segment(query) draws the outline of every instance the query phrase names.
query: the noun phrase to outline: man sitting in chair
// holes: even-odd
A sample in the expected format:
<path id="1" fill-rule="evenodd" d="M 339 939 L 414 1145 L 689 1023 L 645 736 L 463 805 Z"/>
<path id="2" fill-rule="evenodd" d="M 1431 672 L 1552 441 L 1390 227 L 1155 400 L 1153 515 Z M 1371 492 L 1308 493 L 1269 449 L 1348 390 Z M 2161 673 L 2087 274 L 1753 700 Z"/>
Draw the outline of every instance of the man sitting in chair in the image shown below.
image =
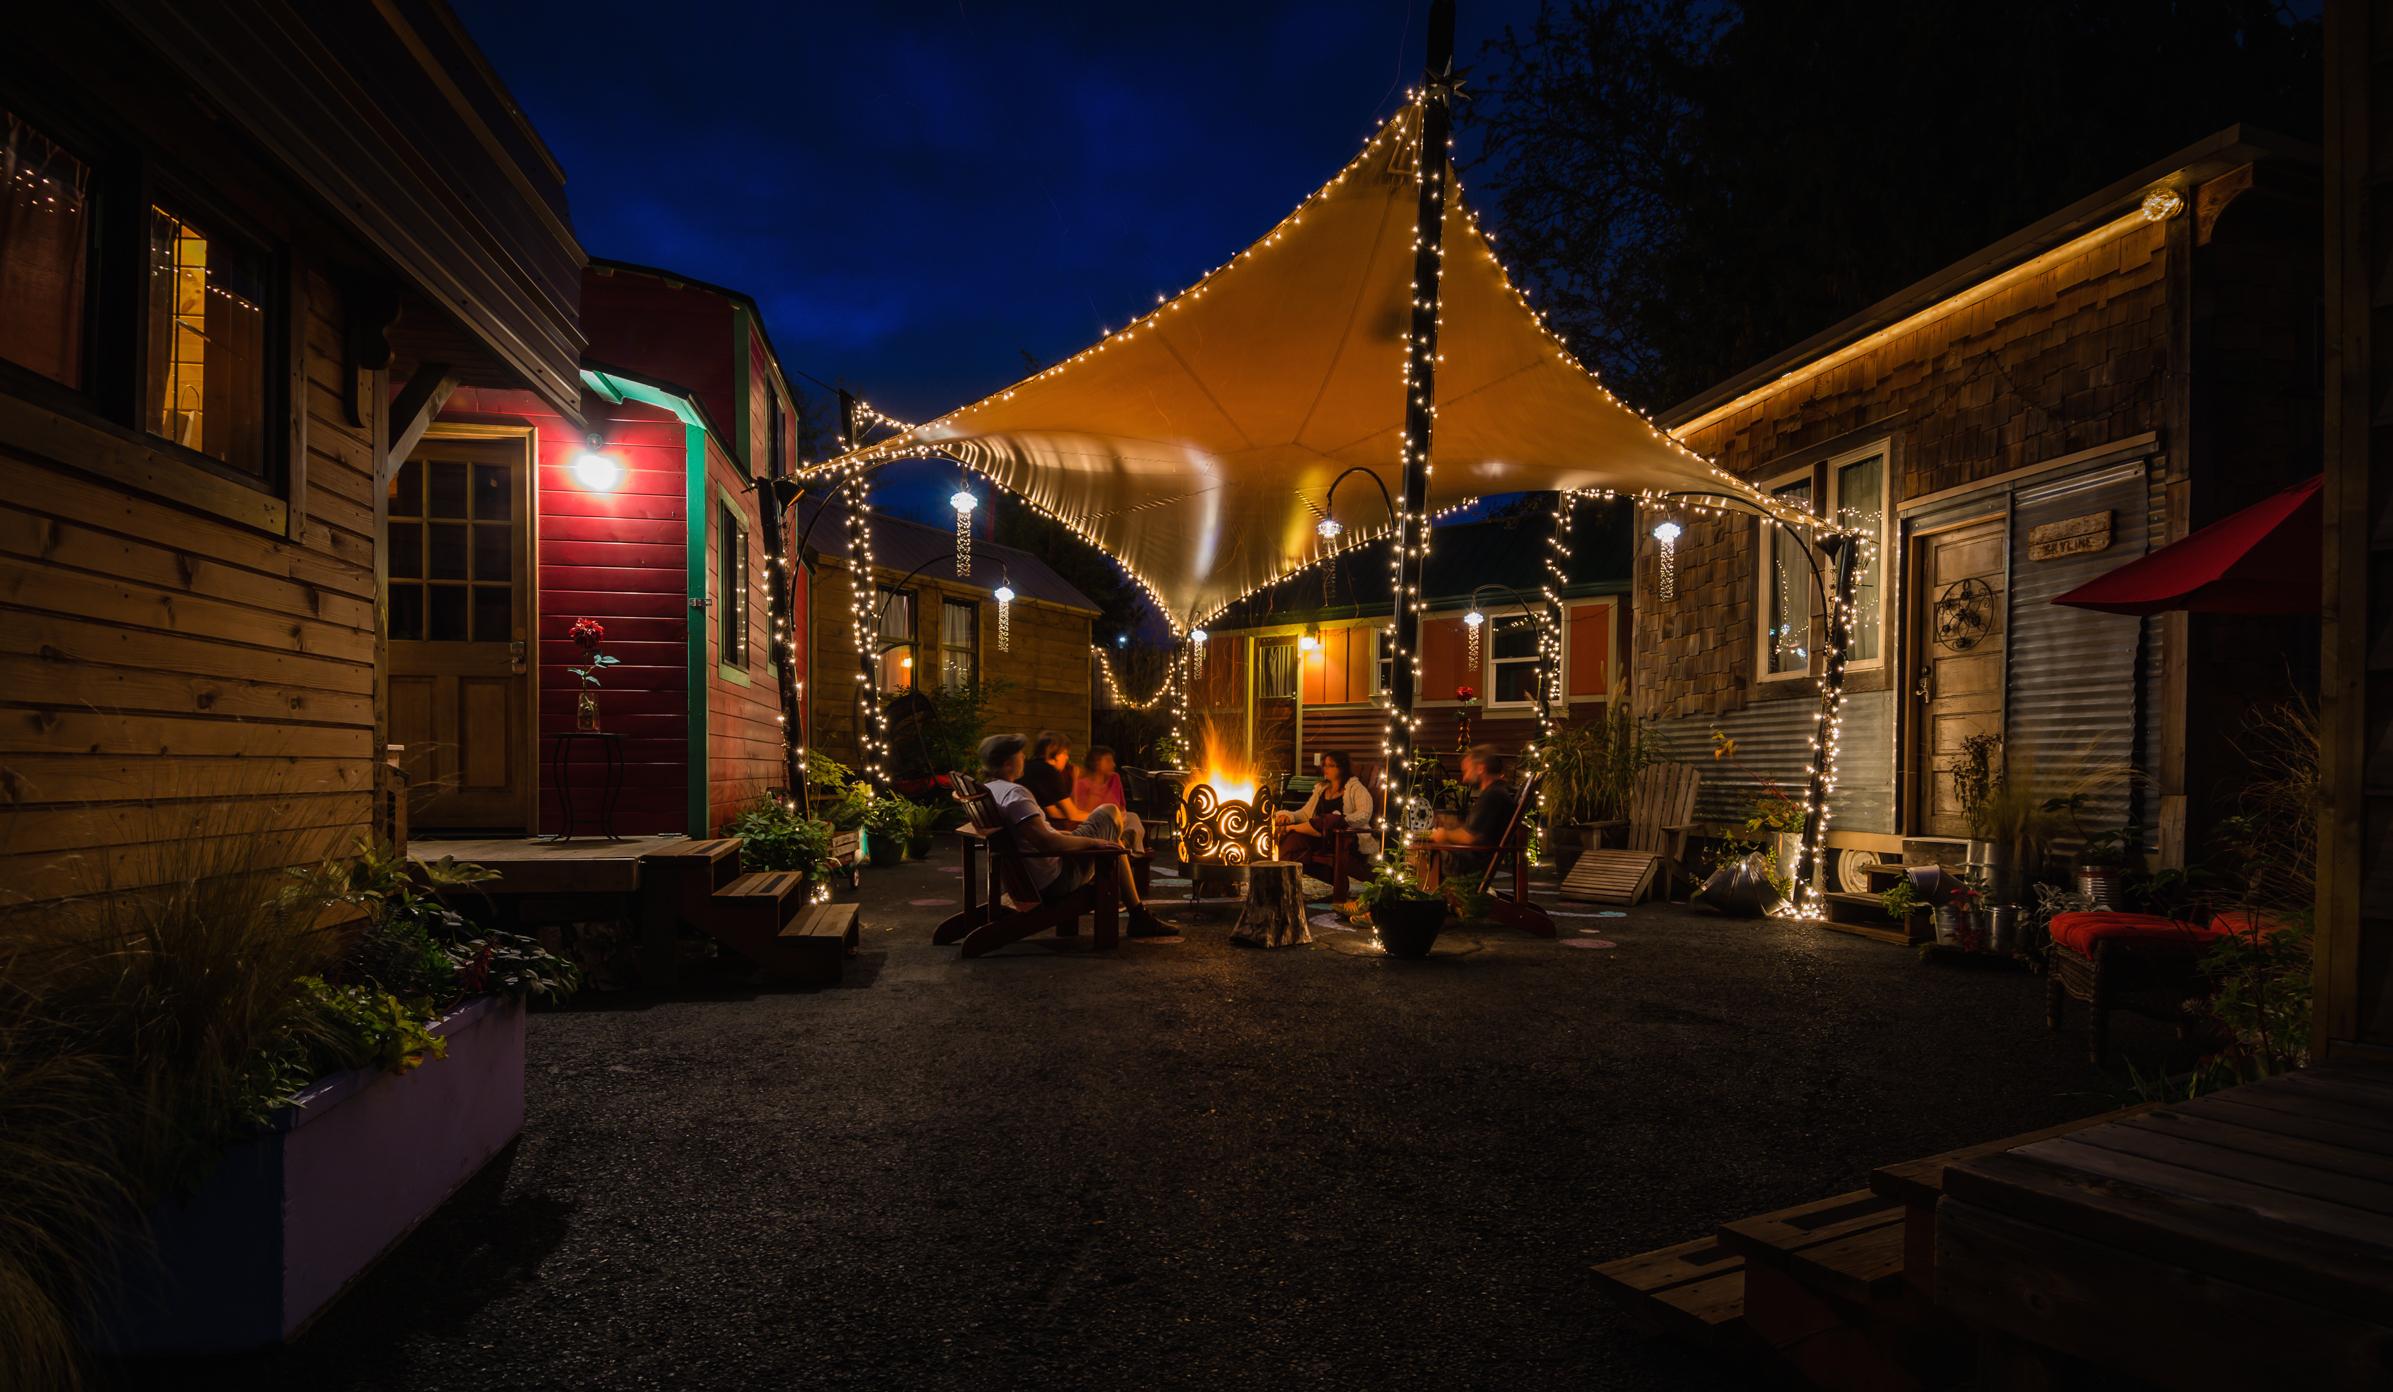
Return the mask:
<path id="1" fill-rule="evenodd" d="M 1437 827 L 1419 838 L 1440 846 L 1487 847 L 1488 854 L 1437 854 L 1416 850 L 1413 854 L 1414 867 L 1424 887 L 1435 888 L 1447 874 L 1475 882 L 1511 824 L 1517 801 L 1517 792 L 1504 778 L 1506 758 L 1492 743 L 1472 747 L 1463 757 L 1461 782 L 1477 790 L 1461 827 Z"/>
<path id="2" fill-rule="evenodd" d="M 979 747 L 980 772 L 1001 824 L 1011 828 L 1026 872 L 1043 899 L 1052 901 L 1078 889 L 1089 881 L 1092 863 L 1081 859 L 1066 863 L 1056 857 L 1060 851 L 1121 847 L 1126 836 L 1122 809 L 1110 805 L 1096 808 L 1069 833 L 1054 826 L 1033 792 L 1024 785 L 1026 738 L 1018 733 L 988 736 Z M 1128 858 L 1116 858 L 1121 901 L 1128 911 L 1128 934 L 1133 937 L 1174 936 L 1180 931 L 1162 922 L 1145 907 L 1137 892 Z"/>

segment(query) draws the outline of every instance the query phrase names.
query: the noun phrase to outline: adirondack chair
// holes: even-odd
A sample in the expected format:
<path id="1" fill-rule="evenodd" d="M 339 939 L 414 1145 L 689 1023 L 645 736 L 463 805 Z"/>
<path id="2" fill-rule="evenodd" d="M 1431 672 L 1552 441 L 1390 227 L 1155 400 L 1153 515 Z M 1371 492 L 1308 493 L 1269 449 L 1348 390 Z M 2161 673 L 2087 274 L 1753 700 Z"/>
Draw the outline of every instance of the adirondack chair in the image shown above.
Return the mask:
<path id="1" fill-rule="evenodd" d="M 934 945 L 962 944 L 962 957 L 973 958 L 1052 928 L 1062 937 L 1076 937 L 1081 916 L 1094 911 L 1096 949 L 1112 949 L 1119 941 L 1119 884 L 1113 861 L 1127 853 L 1120 847 L 1060 852 L 1056 859 L 1092 861 L 1089 882 L 1068 894 L 1051 900 L 1042 899 L 1034 886 L 1011 827 L 1000 821 L 993 798 L 983 784 L 960 772 L 953 775 L 953 796 L 966 813 L 967 823 L 959 829 L 967 847 L 962 910 L 943 921 L 933 933 Z M 974 873 L 976 853 L 989 859 L 985 902 L 980 898 Z"/>
<path id="2" fill-rule="evenodd" d="M 1657 873 L 1661 874 L 1663 898 L 1672 899 L 1683 864 L 1700 780 L 1700 770 L 1692 764 L 1652 763 L 1639 772 L 1632 793 L 1627 821 L 1598 824 L 1610 830 L 1626 830 L 1627 848 L 1584 851 L 1560 887 L 1562 898 L 1625 904 L 1641 902 L 1652 890 Z"/>
<path id="3" fill-rule="evenodd" d="M 1528 865 L 1528 819 L 1535 804 L 1542 773 L 1532 773 L 1521 783 L 1512 816 L 1496 847 L 1440 845 L 1418 841 L 1415 847 L 1438 857 L 1483 854 L 1490 858 L 1478 877 L 1477 891 L 1487 898 L 1489 916 L 1500 923 L 1540 937 L 1557 937 L 1556 925 L 1545 912 L 1529 902 L 1527 881 Z M 1498 876 L 1508 865 L 1512 882 L 1509 897 L 1494 887 Z"/>
<path id="4" fill-rule="evenodd" d="M 1349 899 L 1352 876 L 1367 869 L 1366 859 L 1357 843 L 1358 832 L 1366 832 L 1371 829 L 1342 823 L 1325 838 L 1316 838 L 1308 851 L 1298 859 L 1307 870 L 1316 870 L 1331 885 L 1333 901 L 1343 902 Z M 1378 787 L 1365 777 L 1364 784 L 1371 791 L 1375 808 L 1380 807 Z"/>

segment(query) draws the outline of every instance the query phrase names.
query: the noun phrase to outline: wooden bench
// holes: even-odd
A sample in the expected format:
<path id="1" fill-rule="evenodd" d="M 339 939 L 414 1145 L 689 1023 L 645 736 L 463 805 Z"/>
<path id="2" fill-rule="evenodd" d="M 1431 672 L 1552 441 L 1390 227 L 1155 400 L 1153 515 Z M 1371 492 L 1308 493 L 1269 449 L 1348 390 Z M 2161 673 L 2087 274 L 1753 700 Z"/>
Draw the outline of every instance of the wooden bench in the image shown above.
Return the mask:
<path id="1" fill-rule="evenodd" d="M 1119 935 L 1119 885 L 1114 866 L 1127 852 L 1121 847 L 1060 852 L 1054 858 L 1060 862 L 1085 861 L 1091 866 L 1087 884 L 1051 900 L 1039 896 L 1011 827 L 1000 822 L 993 798 L 981 782 L 959 772 L 954 774 L 954 797 L 967 815 L 967 824 L 959 829 L 967 846 L 962 908 L 934 929 L 934 945 L 962 944 L 962 957 L 973 958 L 1050 929 L 1066 939 L 1077 935 L 1080 916 L 1093 913 L 1097 950 L 1115 948 Z M 973 864 L 976 850 L 989 861 L 986 901 L 979 896 Z"/>

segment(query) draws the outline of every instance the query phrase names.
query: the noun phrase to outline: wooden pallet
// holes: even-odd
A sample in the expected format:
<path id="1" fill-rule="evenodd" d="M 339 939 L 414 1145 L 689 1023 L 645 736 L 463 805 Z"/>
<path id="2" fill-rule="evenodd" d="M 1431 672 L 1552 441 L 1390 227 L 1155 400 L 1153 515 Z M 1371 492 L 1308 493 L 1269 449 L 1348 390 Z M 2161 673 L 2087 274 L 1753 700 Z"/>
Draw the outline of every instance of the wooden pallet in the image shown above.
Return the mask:
<path id="1" fill-rule="evenodd" d="M 1744 1333 L 1745 1260 L 1713 1236 L 1599 1265 L 1594 1269 L 1599 1282 L 1611 1295 L 1663 1333 L 1700 1342 L 1730 1340 Z"/>
<path id="2" fill-rule="evenodd" d="M 1877 895 L 1830 891 L 1822 896 L 1826 914 L 1823 926 L 1848 933 L 1898 945 L 1909 945 L 1920 940 L 1912 934 L 1910 921 L 1898 924 L 1885 911 Z"/>
<path id="3" fill-rule="evenodd" d="M 1560 885 L 1559 895 L 1562 899 L 1631 905 L 1639 903 L 1650 894 L 1655 877 L 1661 865 L 1661 857 L 1652 853 L 1620 850 L 1592 850 L 1584 851 Z"/>

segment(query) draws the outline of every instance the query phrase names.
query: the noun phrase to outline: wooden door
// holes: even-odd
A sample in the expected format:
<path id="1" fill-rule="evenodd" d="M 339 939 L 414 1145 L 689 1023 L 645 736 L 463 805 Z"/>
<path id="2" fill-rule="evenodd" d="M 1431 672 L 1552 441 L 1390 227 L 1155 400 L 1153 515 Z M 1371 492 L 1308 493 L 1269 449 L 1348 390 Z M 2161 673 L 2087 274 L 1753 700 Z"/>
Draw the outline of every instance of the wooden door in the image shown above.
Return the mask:
<path id="1" fill-rule="evenodd" d="M 2003 732 L 2007 527 L 1998 517 L 1924 535 L 1914 542 L 1908 640 L 1904 648 L 1910 667 L 1911 731 L 1909 824 L 1916 834 L 1962 838 L 1970 833 L 1953 789 L 1951 773 L 1967 737 Z"/>
<path id="2" fill-rule="evenodd" d="M 528 438 L 464 439 L 427 436 L 393 479 L 386 535 L 390 741 L 402 745 L 411 790 L 410 825 L 421 828 L 523 831 L 531 830 L 536 792 L 536 758 L 529 649 L 535 606 L 530 563 L 531 498 Z"/>

